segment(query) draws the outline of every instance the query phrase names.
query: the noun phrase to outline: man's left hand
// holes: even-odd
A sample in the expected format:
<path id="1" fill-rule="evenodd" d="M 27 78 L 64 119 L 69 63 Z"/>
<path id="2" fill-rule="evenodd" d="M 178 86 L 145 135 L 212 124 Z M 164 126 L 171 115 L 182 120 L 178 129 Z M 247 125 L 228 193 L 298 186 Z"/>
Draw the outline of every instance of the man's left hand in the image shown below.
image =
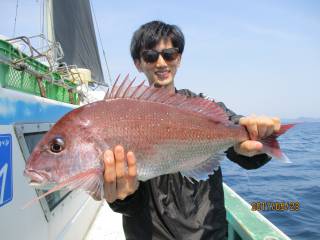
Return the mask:
<path id="1" fill-rule="evenodd" d="M 250 139 L 243 142 L 234 146 L 235 151 L 239 154 L 250 157 L 262 153 L 263 144 L 257 140 L 263 139 L 269 136 L 275 132 L 279 131 L 281 126 L 280 119 L 276 117 L 271 118 L 263 116 L 249 116 L 240 118 L 239 123 L 240 125 L 245 126 L 249 134 Z"/>

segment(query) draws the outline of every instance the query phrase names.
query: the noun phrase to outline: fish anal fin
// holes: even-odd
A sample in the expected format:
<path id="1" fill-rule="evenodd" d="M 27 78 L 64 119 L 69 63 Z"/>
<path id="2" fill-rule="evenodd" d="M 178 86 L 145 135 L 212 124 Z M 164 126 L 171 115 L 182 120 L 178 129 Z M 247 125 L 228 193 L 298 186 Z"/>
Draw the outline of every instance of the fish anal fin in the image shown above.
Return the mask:
<path id="1" fill-rule="evenodd" d="M 189 179 L 193 179 L 196 181 L 205 180 L 209 178 L 209 175 L 214 173 L 220 166 L 220 162 L 224 157 L 225 154 L 221 153 L 219 153 L 212 156 L 202 163 L 196 166 L 192 169 L 191 170 L 181 171 L 181 174 Z"/>

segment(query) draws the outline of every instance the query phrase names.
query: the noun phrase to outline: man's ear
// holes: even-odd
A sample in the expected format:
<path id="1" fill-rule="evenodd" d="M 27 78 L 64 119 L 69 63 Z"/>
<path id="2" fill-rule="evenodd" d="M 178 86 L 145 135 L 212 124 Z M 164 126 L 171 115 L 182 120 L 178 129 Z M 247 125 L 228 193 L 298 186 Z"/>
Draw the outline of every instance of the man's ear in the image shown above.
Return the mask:
<path id="1" fill-rule="evenodd" d="M 180 67 L 181 61 L 181 54 L 179 54 L 178 58 L 176 59 L 177 63 L 176 61 L 177 64 L 177 67 Z"/>
<path id="2" fill-rule="evenodd" d="M 135 58 L 134 63 L 136 67 L 139 72 L 142 72 L 141 63 L 142 62 L 138 59 L 136 59 Z"/>

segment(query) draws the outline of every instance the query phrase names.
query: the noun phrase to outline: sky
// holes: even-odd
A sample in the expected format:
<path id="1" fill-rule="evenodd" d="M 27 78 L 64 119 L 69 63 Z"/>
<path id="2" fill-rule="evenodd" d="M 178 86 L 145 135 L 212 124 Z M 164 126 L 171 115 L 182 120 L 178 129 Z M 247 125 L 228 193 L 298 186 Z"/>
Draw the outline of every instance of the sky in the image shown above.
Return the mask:
<path id="1" fill-rule="evenodd" d="M 105 49 L 108 64 L 113 78 L 119 74 L 126 75 L 127 73 L 141 81 L 145 80 L 145 76 L 137 71 L 130 56 L 129 47 L 133 32 L 141 25 L 151 20 L 160 20 L 179 26 L 185 35 L 186 43 L 181 65 L 175 79 L 176 88 L 187 88 L 197 93 L 203 92 L 217 101 L 223 101 L 228 107 L 238 114 L 247 115 L 254 114 L 258 115 L 277 116 L 281 118 L 312 117 L 320 118 L 320 1 L 312 0 L 305 1 L 297 0 L 281 0 L 203 1 L 138 1 L 90 0 L 97 20 L 96 31 L 98 26 L 101 35 L 102 43 L 97 43 Z M 32 36 L 41 32 L 41 15 L 40 7 L 43 0 L 18 0 L 18 14 L 16 20 L 15 36 L 25 35 Z M 0 0 L 1 11 L 0 20 L 0 35 L 13 36 L 17 0 Z M 104 70 L 107 68 L 102 60 Z"/>

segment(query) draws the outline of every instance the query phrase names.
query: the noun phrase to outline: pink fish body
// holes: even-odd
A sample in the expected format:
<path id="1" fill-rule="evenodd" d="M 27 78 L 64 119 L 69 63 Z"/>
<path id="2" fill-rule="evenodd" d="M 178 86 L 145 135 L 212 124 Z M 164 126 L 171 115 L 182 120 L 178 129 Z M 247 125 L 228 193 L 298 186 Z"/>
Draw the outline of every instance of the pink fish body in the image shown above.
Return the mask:
<path id="1" fill-rule="evenodd" d="M 198 97 L 191 98 L 177 94 L 171 95 L 164 89 L 147 87 L 142 84 L 136 87 L 130 87 L 134 83 L 126 80 L 119 86 L 115 85 L 102 101 L 92 103 L 73 110 L 60 119 L 43 138 L 34 149 L 26 165 L 25 173 L 33 183 L 44 185 L 48 183 L 58 184 L 49 193 L 65 187 L 69 189 L 81 188 L 88 192 L 97 196 L 102 189 L 104 168 L 102 158 L 104 150 L 112 149 L 119 144 L 123 145 L 126 150 L 134 151 L 137 161 L 138 179 L 144 181 L 160 175 L 179 172 L 186 176 L 199 180 L 207 178 L 209 173 L 219 166 L 219 160 L 225 150 L 238 143 L 249 139 L 248 133 L 244 127 L 232 124 L 223 109 L 215 103 Z M 278 134 L 266 139 L 266 152 L 279 158 L 284 156 L 280 150 L 276 138 L 294 125 L 284 125 Z"/>

